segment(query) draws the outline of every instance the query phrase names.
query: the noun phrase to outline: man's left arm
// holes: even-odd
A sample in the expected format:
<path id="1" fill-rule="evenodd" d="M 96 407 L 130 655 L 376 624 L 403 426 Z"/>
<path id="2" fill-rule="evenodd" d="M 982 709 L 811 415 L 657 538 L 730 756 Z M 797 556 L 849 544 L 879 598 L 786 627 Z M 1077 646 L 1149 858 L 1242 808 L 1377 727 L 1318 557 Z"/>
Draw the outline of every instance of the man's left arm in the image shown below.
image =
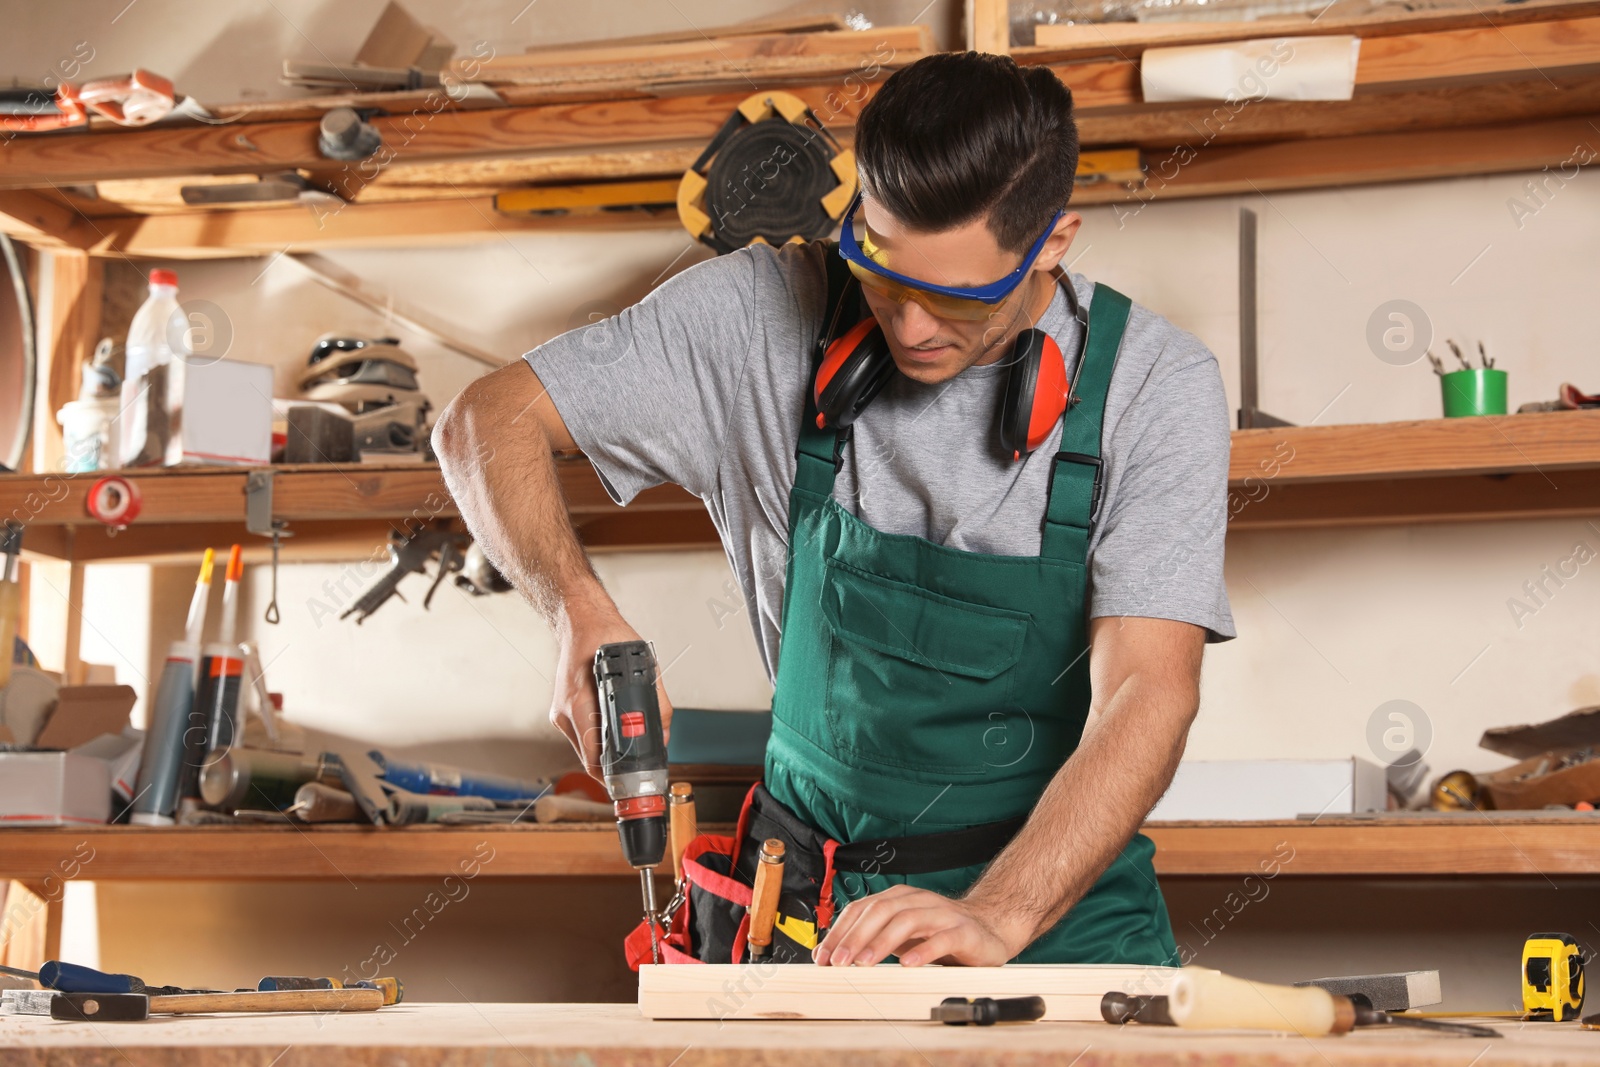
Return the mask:
<path id="1" fill-rule="evenodd" d="M 1199 703 L 1199 679 L 1206 629 L 1189 623 L 1146 617 L 1099 617 L 1090 621 L 1091 710 L 1080 744 L 1052 779 L 1023 828 L 964 896 L 958 900 L 908 886 L 897 886 L 847 905 L 815 954 L 817 964 L 872 965 L 893 954 L 906 966 L 937 962 L 1000 966 L 1053 926 L 1084 895 L 1125 845 L 1169 785 Z"/>

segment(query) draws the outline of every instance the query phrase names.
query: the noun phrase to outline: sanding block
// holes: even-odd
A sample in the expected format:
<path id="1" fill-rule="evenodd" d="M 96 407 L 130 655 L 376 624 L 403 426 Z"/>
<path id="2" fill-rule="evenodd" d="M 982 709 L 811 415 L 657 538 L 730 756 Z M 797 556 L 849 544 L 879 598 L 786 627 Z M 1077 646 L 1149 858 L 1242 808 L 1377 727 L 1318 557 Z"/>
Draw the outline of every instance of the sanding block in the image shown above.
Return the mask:
<path id="1" fill-rule="evenodd" d="M 1418 970 L 1414 971 L 1322 978 L 1294 983 L 1298 987 L 1315 986 L 1337 995 L 1349 997 L 1356 1002 L 1380 1011 L 1397 1011 L 1441 1003 L 1442 999 L 1440 978 L 1438 970 Z"/>

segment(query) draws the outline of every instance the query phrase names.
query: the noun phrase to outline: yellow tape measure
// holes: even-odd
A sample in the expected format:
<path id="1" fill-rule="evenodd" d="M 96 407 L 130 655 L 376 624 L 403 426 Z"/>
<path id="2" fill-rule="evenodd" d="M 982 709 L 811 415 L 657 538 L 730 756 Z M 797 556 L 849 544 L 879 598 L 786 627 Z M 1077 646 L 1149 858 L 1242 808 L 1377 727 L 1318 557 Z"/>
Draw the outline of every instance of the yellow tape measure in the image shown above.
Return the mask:
<path id="1" fill-rule="evenodd" d="M 1583 955 L 1575 939 L 1570 935 L 1559 933 L 1543 933 L 1530 936 L 1524 944 L 1522 963 L 1522 993 L 1524 1010 L 1529 1018 L 1552 1021 L 1570 1021 L 1579 1017 L 1584 998 Z"/>

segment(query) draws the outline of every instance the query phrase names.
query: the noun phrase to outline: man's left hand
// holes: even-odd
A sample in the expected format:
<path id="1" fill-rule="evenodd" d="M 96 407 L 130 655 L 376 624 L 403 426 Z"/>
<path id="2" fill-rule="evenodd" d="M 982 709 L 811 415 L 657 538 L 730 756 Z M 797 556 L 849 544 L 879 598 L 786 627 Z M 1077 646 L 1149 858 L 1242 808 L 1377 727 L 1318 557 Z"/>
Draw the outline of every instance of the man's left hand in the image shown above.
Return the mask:
<path id="1" fill-rule="evenodd" d="M 939 963 L 973 966 L 999 966 L 1018 955 L 1031 939 L 1031 930 L 1022 931 L 1015 917 L 997 915 L 980 904 L 948 898 L 933 892 L 904 885 L 897 885 L 847 905 L 814 953 L 815 964 L 838 966 L 871 966 L 894 954 L 906 966 Z"/>

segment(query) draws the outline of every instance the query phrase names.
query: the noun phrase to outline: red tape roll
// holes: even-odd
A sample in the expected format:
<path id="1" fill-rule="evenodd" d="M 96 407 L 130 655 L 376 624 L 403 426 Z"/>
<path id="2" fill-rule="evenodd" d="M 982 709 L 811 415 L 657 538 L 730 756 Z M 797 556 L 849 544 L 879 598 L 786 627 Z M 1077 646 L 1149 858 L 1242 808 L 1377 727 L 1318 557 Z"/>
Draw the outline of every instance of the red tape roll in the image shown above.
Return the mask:
<path id="1" fill-rule="evenodd" d="M 101 523 L 118 530 L 125 528 L 136 519 L 141 509 L 142 498 L 137 485 L 120 476 L 107 476 L 99 479 L 90 487 L 86 500 L 86 507 L 89 515 Z"/>

